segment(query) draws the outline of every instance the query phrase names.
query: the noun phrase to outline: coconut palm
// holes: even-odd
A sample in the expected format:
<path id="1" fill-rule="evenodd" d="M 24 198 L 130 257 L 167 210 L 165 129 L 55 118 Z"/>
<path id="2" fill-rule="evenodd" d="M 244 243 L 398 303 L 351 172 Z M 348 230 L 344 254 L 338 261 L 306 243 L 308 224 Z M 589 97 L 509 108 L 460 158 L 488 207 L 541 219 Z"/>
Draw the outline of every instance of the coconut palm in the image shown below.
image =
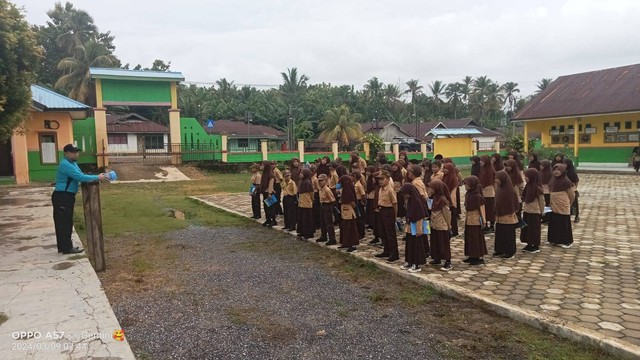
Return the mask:
<path id="1" fill-rule="evenodd" d="M 352 113 L 348 106 L 344 105 L 339 106 L 326 111 L 325 112 L 318 126 L 319 130 L 323 130 L 318 138 L 326 143 L 330 143 L 337 140 L 341 145 L 347 147 L 351 141 L 358 140 L 363 136 L 363 134 L 360 123 L 361 115 L 357 113 Z"/>
<path id="2" fill-rule="evenodd" d="M 518 89 L 518 84 L 514 82 L 508 82 L 504 84 L 503 83 L 502 89 L 505 99 L 505 104 L 507 104 L 508 103 L 510 111 L 513 112 L 515 105 L 517 100 L 515 94 L 520 92 L 520 89 Z"/>
<path id="3" fill-rule="evenodd" d="M 442 98 L 445 94 L 446 86 L 442 81 L 436 80 L 429 85 L 429 89 L 431 92 L 429 99 L 433 104 L 435 108 L 436 112 L 436 116 L 440 116 L 440 106 L 443 102 Z"/>
<path id="4" fill-rule="evenodd" d="M 415 79 L 412 79 L 408 81 L 407 80 L 406 84 L 409 88 L 403 93 L 406 94 L 410 94 L 411 96 L 411 101 L 413 109 L 413 116 L 416 117 L 416 101 L 418 97 L 422 92 L 423 87 L 417 84 L 419 80 Z"/>
<path id="5" fill-rule="evenodd" d="M 93 87 L 89 72 L 91 67 L 113 67 L 117 65 L 118 59 L 108 51 L 105 45 L 90 40 L 83 46 L 77 46 L 74 50 L 75 55 L 61 60 L 58 64 L 58 69 L 63 71 L 64 75 L 56 82 L 55 87 L 59 89 L 66 89 L 70 92 L 68 96 L 78 101 L 92 106 L 95 105 L 94 87 Z"/>
<path id="6" fill-rule="evenodd" d="M 538 89 L 536 92 L 536 94 L 541 92 L 547 88 L 551 83 L 554 80 L 550 78 L 543 78 L 543 79 L 539 81 L 537 85 Z"/>
<path id="7" fill-rule="evenodd" d="M 460 91 L 462 95 L 462 101 L 468 104 L 469 99 L 472 91 L 472 87 L 473 79 L 471 76 L 465 76 L 461 84 L 461 89 Z"/>
<path id="8" fill-rule="evenodd" d="M 309 77 L 304 74 L 298 76 L 297 67 L 287 68 L 287 72 L 280 72 L 284 83 L 278 88 L 288 107 L 288 120 L 287 124 L 288 142 L 289 148 L 294 148 L 294 144 L 296 115 L 296 111 L 301 107 L 304 100 L 303 96 L 306 90 Z"/>
<path id="9" fill-rule="evenodd" d="M 384 111 L 384 84 L 379 81 L 377 77 L 372 77 L 364 86 L 365 94 L 368 104 L 368 108 L 372 111 L 368 115 L 375 119 L 379 119 L 379 116 L 383 115 Z"/>
<path id="10" fill-rule="evenodd" d="M 448 85 L 445 90 L 445 94 L 452 109 L 454 114 L 454 118 L 457 119 L 457 110 L 460 104 L 462 95 L 461 91 L 462 91 L 463 84 L 457 82 Z"/>

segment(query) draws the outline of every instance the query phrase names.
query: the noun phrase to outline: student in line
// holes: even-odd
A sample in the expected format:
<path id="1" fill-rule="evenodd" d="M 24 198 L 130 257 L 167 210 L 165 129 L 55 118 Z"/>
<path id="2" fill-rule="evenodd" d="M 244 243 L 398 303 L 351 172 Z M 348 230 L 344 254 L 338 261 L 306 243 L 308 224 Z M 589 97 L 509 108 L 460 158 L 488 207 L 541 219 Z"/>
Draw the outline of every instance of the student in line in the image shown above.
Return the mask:
<path id="1" fill-rule="evenodd" d="M 528 168 L 533 168 L 539 171 L 540 167 L 540 163 L 539 156 L 537 153 L 531 152 L 529 155 L 529 161 Z"/>
<path id="2" fill-rule="evenodd" d="M 263 167 L 263 171 L 261 177 L 260 191 L 262 192 L 263 198 L 264 209 L 266 220 L 262 225 L 266 227 L 271 227 L 277 225 L 276 218 L 276 212 L 275 205 L 268 206 L 265 202 L 268 198 L 275 194 L 274 186 L 275 182 L 275 179 L 272 166 L 270 161 L 266 160 L 262 163 Z"/>
<path id="3" fill-rule="evenodd" d="M 359 240 L 362 240 L 365 236 L 365 206 L 367 201 L 366 196 L 366 192 L 361 180 L 363 177 L 359 170 L 354 170 L 351 175 L 355 190 L 356 196 L 356 204 L 357 226 L 358 230 Z"/>
<path id="4" fill-rule="evenodd" d="M 338 182 L 341 186 L 340 209 L 341 218 L 340 225 L 340 240 L 341 246 L 338 248 L 346 248 L 348 252 L 355 252 L 359 243 L 359 236 L 357 224 L 357 213 L 356 208 L 358 202 L 354 184 L 350 175 L 344 175 L 339 178 Z"/>
<path id="5" fill-rule="evenodd" d="M 423 238 L 426 226 L 427 215 L 426 204 L 423 197 L 416 186 L 407 182 L 400 188 L 401 201 L 406 202 L 406 222 L 404 230 L 406 234 L 405 259 L 405 264 L 401 267 L 411 272 L 421 272 L 420 266 L 426 264 L 426 253 L 424 247 L 424 242 Z"/>
<path id="6" fill-rule="evenodd" d="M 251 200 L 252 210 L 253 216 L 250 218 L 257 219 L 261 219 L 261 207 L 260 194 L 261 196 L 260 185 L 261 181 L 260 166 L 257 164 L 253 164 L 251 167 L 252 177 L 251 175 L 251 180 L 253 187 L 253 192 L 249 195 L 251 195 Z"/>
<path id="7" fill-rule="evenodd" d="M 298 211 L 297 188 L 296 183 L 291 177 L 291 173 L 289 170 L 285 170 L 284 175 L 283 174 L 284 179 L 282 183 L 283 204 L 284 218 L 284 230 L 291 231 L 295 231 L 296 227 L 296 220 Z"/>
<path id="8" fill-rule="evenodd" d="M 488 254 L 484 234 L 482 227 L 485 217 L 484 197 L 482 195 L 482 187 L 478 178 L 472 175 L 463 180 L 466 191 L 464 204 L 466 212 L 464 234 L 464 254 L 468 257 L 463 262 L 473 265 L 480 265 L 485 263 L 483 257 Z"/>
<path id="9" fill-rule="evenodd" d="M 433 173 L 429 181 L 434 180 L 438 180 L 442 181 L 443 177 L 444 177 L 444 173 L 442 170 L 443 164 L 441 160 L 434 160 L 432 163 L 432 173 Z"/>
<path id="10" fill-rule="evenodd" d="M 540 178 L 543 190 L 543 194 L 545 202 L 545 207 L 550 207 L 550 200 L 549 183 L 552 177 L 551 161 L 545 159 L 540 162 Z M 549 219 L 549 212 L 542 217 L 542 223 L 544 224 L 548 223 Z"/>
<path id="11" fill-rule="evenodd" d="M 574 200 L 571 207 L 575 210 L 574 216 L 575 214 L 574 223 L 580 223 L 579 212 L 579 193 L 577 189 L 579 181 L 579 176 L 578 178 L 577 171 L 571 159 L 565 158 L 563 161 L 566 166 L 566 175 L 568 179 L 572 182 L 573 189 L 575 194 Z"/>
<path id="12" fill-rule="evenodd" d="M 291 173 L 291 178 L 295 183 L 296 181 L 296 185 L 299 189 L 301 181 L 302 177 L 301 174 L 302 166 L 300 163 L 299 158 L 295 157 L 293 157 L 291 161 L 291 166 L 290 164 L 289 170 Z"/>
<path id="13" fill-rule="evenodd" d="M 298 194 L 299 198 L 298 203 L 298 208 L 297 229 L 299 237 L 305 239 L 313 238 L 315 230 L 313 210 L 314 202 L 314 189 L 311 180 L 312 173 L 310 169 L 305 168 L 301 170 L 300 176 L 301 176 L 300 186 L 298 190 Z"/>
<path id="14" fill-rule="evenodd" d="M 452 201 L 449 190 L 442 181 L 435 179 L 427 184 L 427 193 L 433 200 L 430 217 L 431 233 L 431 256 L 432 258 L 431 265 L 441 265 L 443 259 L 445 262 L 440 269 L 444 271 L 448 271 L 452 269 L 451 260 L 450 233 L 452 218 L 450 208 Z"/>
<path id="15" fill-rule="evenodd" d="M 502 156 L 498 153 L 494 153 L 491 157 L 491 161 L 496 172 L 504 169 L 504 165 L 503 163 Z"/>
<path id="16" fill-rule="evenodd" d="M 478 156 L 473 156 L 470 158 L 471 166 L 471 175 L 474 176 L 479 177 L 480 173 L 481 166 L 480 163 L 480 157 Z"/>
<path id="17" fill-rule="evenodd" d="M 512 258 L 516 252 L 516 229 L 518 222 L 516 214 L 519 208 L 519 200 L 510 178 L 506 171 L 497 171 L 495 181 L 496 187 L 495 208 L 496 218 L 495 239 L 494 254 L 492 255 L 507 259 Z"/>
<path id="18" fill-rule="evenodd" d="M 274 205 L 275 215 L 284 215 L 282 204 L 281 205 L 282 199 L 282 184 L 281 184 L 284 179 L 282 172 L 278 169 L 276 161 L 271 161 L 271 165 L 273 169 L 274 177 L 274 190 L 277 201 Z"/>
<path id="19" fill-rule="evenodd" d="M 547 241 L 554 245 L 567 249 L 571 247 L 573 243 L 573 238 L 570 215 L 571 205 L 575 199 L 575 194 L 572 182 L 566 177 L 566 165 L 559 163 L 553 167 L 553 176 L 549 183 L 550 199 L 550 203 L 552 210 L 550 214 L 549 221 Z"/>
<path id="20" fill-rule="evenodd" d="M 455 237 L 459 235 L 457 220 L 458 218 L 457 197 L 456 197 L 459 192 L 459 181 L 457 173 L 455 166 L 451 163 L 445 163 L 443 171 L 444 172 L 444 176 L 442 180 L 447 187 L 450 191 L 450 197 L 452 201 L 450 208 L 452 221 L 451 222 L 451 236 Z"/>
<path id="21" fill-rule="evenodd" d="M 417 165 L 412 165 L 409 169 L 407 176 L 410 183 L 415 186 L 418 191 L 419 195 L 422 197 L 422 201 L 425 205 L 425 209 L 427 212 L 427 218 L 429 213 L 426 207 L 426 204 L 428 197 L 423 179 L 421 178 L 422 172 L 421 166 Z M 429 239 L 428 234 L 423 234 L 422 237 L 423 243 L 423 247 L 425 251 L 426 256 L 428 256 L 430 252 Z"/>
<path id="22" fill-rule="evenodd" d="M 482 230 L 486 233 L 495 231 L 494 225 L 495 221 L 495 175 L 496 173 L 489 155 L 483 155 L 480 159 L 481 169 L 479 178 L 482 188 L 482 194 L 485 200 L 485 209 L 486 215 L 485 228 Z"/>
<path id="23" fill-rule="evenodd" d="M 517 162 L 513 159 L 509 159 L 504 162 L 505 170 L 509 176 L 519 201 L 519 206 L 516 215 L 519 221 L 522 219 L 522 204 L 521 200 L 523 191 L 525 186 L 525 182 L 523 177 L 518 167 Z"/>
<path id="24" fill-rule="evenodd" d="M 319 187 L 320 211 L 321 211 L 320 222 L 321 236 L 315 242 L 326 242 L 326 245 L 337 245 L 333 220 L 333 209 L 336 199 L 332 191 L 328 185 L 328 178 L 324 173 L 318 176 Z"/>
<path id="25" fill-rule="evenodd" d="M 396 229 L 395 220 L 397 216 L 397 199 L 396 194 L 390 183 L 390 173 L 384 169 L 375 177 L 378 179 L 380 187 L 377 193 L 377 197 L 376 201 L 378 207 L 380 223 L 380 232 L 383 239 L 383 252 L 374 256 L 381 258 L 387 258 L 387 261 L 391 263 L 399 260 L 399 254 L 395 227 Z"/>
<path id="26" fill-rule="evenodd" d="M 523 194 L 523 220 L 529 225 L 521 230 L 520 240 L 528 245 L 522 250 L 527 253 L 536 253 L 540 252 L 541 230 L 541 215 L 544 210 L 545 202 L 543 190 L 539 172 L 534 168 L 529 168 L 524 171 L 526 181 L 526 185 Z"/>

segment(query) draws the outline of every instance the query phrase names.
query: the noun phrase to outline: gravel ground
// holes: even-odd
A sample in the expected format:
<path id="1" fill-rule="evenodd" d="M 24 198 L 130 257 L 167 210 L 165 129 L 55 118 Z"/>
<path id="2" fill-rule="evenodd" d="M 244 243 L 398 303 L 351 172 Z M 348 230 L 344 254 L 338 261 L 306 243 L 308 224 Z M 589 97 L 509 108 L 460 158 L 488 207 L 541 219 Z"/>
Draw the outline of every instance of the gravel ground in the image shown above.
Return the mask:
<path id="1" fill-rule="evenodd" d="M 129 292 L 114 304 L 114 309 L 138 358 L 171 359 L 220 359 L 239 358 L 262 359 L 344 359 L 363 358 L 378 359 L 395 357 L 438 359 L 443 357 L 436 340 L 426 326 L 420 323 L 410 314 L 397 307 L 375 305 L 371 299 L 371 290 L 349 281 L 342 280 L 329 272 L 325 267 L 304 260 L 304 255 L 319 248 L 269 231 L 274 241 L 291 241 L 292 254 L 256 251 L 254 239 L 264 237 L 265 230 L 256 226 L 229 228 L 205 228 L 195 227 L 167 234 L 170 244 L 180 249 L 174 267 L 166 270 L 174 285 L 155 292 Z"/>

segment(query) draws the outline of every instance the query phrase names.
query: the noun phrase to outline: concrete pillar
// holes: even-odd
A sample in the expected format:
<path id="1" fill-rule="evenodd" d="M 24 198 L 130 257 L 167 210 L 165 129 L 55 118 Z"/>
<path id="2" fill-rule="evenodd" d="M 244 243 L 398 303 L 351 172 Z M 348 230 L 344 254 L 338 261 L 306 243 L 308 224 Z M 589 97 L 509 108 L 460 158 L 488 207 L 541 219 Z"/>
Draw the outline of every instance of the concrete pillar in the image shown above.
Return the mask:
<path id="1" fill-rule="evenodd" d="M 101 79 L 95 79 L 96 102 L 96 107 L 99 108 L 103 108 L 102 89 L 101 83 Z"/>
<path id="2" fill-rule="evenodd" d="M 14 133 L 11 139 L 14 172 L 16 184 L 26 184 L 30 182 L 29 172 L 27 139 L 26 134 L 22 134 Z"/>
<path id="3" fill-rule="evenodd" d="M 106 108 L 94 108 L 94 113 L 96 137 L 97 165 L 99 167 L 106 167 L 109 165 L 108 150 L 108 142 L 106 122 Z"/>
<path id="4" fill-rule="evenodd" d="M 426 159 L 427 157 L 427 144 L 428 143 L 425 142 L 421 143 L 421 151 L 423 159 Z"/>
<path id="5" fill-rule="evenodd" d="M 436 144 L 437 140 L 434 136 L 434 138 L 432 138 L 432 143 L 431 141 L 432 148 L 432 152 L 434 155 L 434 157 L 436 153 L 437 155 L 436 148 Z"/>
<path id="6" fill-rule="evenodd" d="M 581 118 L 578 117 L 574 119 L 574 151 L 575 165 L 577 168 L 579 161 L 579 139 L 580 135 L 579 130 L 579 125 Z"/>
<path id="7" fill-rule="evenodd" d="M 479 141 L 477 140 L 473 140 L 472 143 L 472 154 L 473 156 L 477 156 L 479 144 Z"/>
<path id="8" fill-rule="evenodd" d="M 228 135 L 226 134 L 221 134 L 221 149 L 222 161 L 223 163 L 227 163 L 228 161 Z"/>
<path id="9" fill-rule="evenodd" d="M 500 141 L 496 140 L 495 142 L 494 140 L 494 148 L 496 153 L 500 153 Z"/>
<path id="10" fill-rule="evenodd" d="M 177 165 L 181 164 L 182 160 L 181 153 L 181 136 L 180 113 L 180 109 L 169 109 L 169 115 L 170 141 L 169 148 L 171 155 L 171 161 L 172 165 Z"/>
<path id="11" fill-rule="evenodd" d="M 297 144 L 299 155 L 299 159 L 300 163 L 304 163 L 304 159 L 305 153 L 304 147 L 305 143 L 304 140 L 300 139 L 297 140 Z"/>
<path id="12" fill-rule="evenodd" d="M 392 146 L 393 150 L 392 150 L 394 155 L 395 161 L 399 160 L 399 143 L 393 143 Z"/>
<path id="13" fill-rule="evenodd" d="M 528 128 L 528 124 L 525 120 L 523 130 L 524 150 L 527 155 L 529 153 Z"/>
<path id="14" fill-rule="evenodd" d="M 370 143 L 368 142 L 363 142 L 363 150 L 365 154 L 365 160 L 371 159 L 370 158 Z"/>
<path id="15" fill-rule="evenodd" d="M 260 140 L 261 146 L 262 160 L 268 160 L 268 140 Z"/>
<path id="16" fill-rule="evenodd" d="M 383 142 L 384 148 L 385 149 L 383 149 L 385 153 L 392 152 L 392 149 L 391 142 Z"/>
<path id="17" fill-rule="evenodd" d="M 337 141 L 333 141 L 332 144 L 332 148 L 333 160 L 334 160 L 339 157 L 338 147 L 338 143 Z"/>

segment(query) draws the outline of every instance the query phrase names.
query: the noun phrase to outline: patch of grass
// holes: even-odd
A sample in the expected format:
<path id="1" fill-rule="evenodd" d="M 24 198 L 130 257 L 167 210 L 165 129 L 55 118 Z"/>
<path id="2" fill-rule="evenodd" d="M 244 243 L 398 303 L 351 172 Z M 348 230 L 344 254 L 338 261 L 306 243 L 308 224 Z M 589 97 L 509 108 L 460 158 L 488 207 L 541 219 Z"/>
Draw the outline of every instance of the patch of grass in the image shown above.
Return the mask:
<path id="1" fill-rule="evenodd" d="M 142 256 L 136 256 L 133 261 L 133 266 L 136 271 L 142 273 L 147 272 L 153 269 L 154 268 L 153 264 Z"/>
<path id="2" fill-rule="evenodd" d="M 371 302 L 376 303 L 383 303 L 390 302 L 392 299 L 388 293 L 388 292 L 382 289 L 374 289 L 368 296 L 368 298 Z"/>
<path id="3" fill-rule="evenodd" d="M 421 286 L 417 287 L 409 286 L 402 290 L 398 295 L 400 300 L 406 305 L 412 307 L 422 306 L 428 304 L 433 298 L 437 293 L 434 289 L 430 287 Z"/>
<path id="4" fill-rule="evenodd" d="M 87 256 L 85 255 L 76 255 L 72 256 L 66 259 L 71 260 L 77 260 L 85 258 L 87 258 Z"/>
<path id="5" fill-rule="evenodd" d="M 521 324 L 518 324 L 509 330 L 508 341 L 525 341 L 530 360 L 586 360 L 614 359 L 616 358 L 599 350 L 580 343 L 577 343 L 562 339 L 552 334 L 546 333 Z"/>
<path id="6" fill-rule="evenodd" d="M 0 325 L 1 325 L 8 320 L 8 316 L 5 314 L 1 312 L 0 313 Z"/>

